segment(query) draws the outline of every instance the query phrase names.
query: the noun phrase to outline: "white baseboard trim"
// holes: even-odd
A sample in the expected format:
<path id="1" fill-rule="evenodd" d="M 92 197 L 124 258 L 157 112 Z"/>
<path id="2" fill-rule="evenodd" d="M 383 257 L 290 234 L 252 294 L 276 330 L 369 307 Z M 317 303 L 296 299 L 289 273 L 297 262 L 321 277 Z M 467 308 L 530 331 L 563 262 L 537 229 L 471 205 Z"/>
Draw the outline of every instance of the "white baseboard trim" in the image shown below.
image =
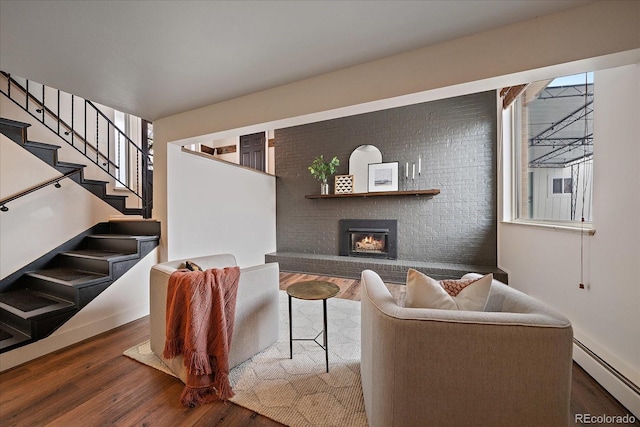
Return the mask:
<path id="1" fill-rule="evenodd" d="M 573 352 L 573 359 L 579 365 L 613 396 L 633 415 L 637 418 L 640 418 L 640 395 L 638 392 L 638 386 L 622 375 L 582 344 L 576 344 L 574 341 Z M 613 415 L 611 414 L 590 414 L 595 416 L 600 415 Z"/>
<path id="2" fill-rule="evenodd" d="M 149 306 L 147 302 L 142 304 L 117 313 L 94 322 L 83 325 L 72 329 L 56 332 L 48 337 L 31 344 L 0 354 L 0 372 L 7 370 L 40 357 L 110 330 L 145 316 L 149 314 Z"/>

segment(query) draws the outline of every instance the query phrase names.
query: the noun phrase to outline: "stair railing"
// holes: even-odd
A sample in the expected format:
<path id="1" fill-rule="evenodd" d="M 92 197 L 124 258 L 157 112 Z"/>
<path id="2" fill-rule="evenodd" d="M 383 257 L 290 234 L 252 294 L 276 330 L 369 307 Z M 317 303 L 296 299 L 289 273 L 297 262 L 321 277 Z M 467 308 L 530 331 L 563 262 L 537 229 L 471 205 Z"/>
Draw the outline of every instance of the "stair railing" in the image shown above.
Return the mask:
<path id="1" fill-rule="evenodd" d="M 49 180 L 16 194 L 1 200 L 0 201 L 0 212 L 7 212 L 9 209 L 6 204 L 17 199 L 53 184 L 55 184 L 55 188 L 61 188 L 60 181 L 73 175 L 79 173 L 83 169 L 78 168 L 64 174 L 58 177 Z"/>
<path id="2" fill-rule="evenodd" d="M 99 167 L 120 184 L 141 200 L 143 212 L 149 211 L 145 217 L 150 216 L 150 210 L 145 207 L 152 195 L 144 195 L 146 178 L 148 171 L 147 165 L 151 164 L 149 153 L 141 148 L 91 101 L 47 86 L 18 77 L 14 78 L 8 73 L 0 70 L 0 74 L 6 79 L 6 86 L 1 86 L 0 91 L 16 104 Z M 146 142 L 146 135 L 141 136 Z"/>

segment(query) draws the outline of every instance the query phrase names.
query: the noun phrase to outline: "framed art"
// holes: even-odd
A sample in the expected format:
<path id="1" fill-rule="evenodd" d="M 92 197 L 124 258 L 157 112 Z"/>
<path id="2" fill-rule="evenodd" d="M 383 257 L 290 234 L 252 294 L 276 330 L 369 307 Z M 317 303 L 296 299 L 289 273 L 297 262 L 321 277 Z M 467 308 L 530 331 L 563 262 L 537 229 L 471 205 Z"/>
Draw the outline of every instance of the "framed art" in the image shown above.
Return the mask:
<path id="1" fill-rule="evenodd" d="M 398 162 L 390 162 L 386 163 L 376 163 L 368 165 L 368 192 L 398 191 Z"/>

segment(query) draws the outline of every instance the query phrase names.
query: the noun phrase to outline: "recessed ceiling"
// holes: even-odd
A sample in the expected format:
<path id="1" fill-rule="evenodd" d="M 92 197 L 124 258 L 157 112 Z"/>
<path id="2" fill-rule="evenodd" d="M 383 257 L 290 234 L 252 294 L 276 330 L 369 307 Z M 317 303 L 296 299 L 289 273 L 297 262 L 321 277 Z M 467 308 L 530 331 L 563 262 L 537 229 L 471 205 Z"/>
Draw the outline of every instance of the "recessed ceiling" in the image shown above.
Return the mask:
<path id="1" fill-rule="evenodd" d="M 549 0 L 364 1 L 19 1 L 0 0 L 0 69 L 101 103 L 147 119 L 152 120 L 391 55 L 586 4 L 592 0 Z"/>

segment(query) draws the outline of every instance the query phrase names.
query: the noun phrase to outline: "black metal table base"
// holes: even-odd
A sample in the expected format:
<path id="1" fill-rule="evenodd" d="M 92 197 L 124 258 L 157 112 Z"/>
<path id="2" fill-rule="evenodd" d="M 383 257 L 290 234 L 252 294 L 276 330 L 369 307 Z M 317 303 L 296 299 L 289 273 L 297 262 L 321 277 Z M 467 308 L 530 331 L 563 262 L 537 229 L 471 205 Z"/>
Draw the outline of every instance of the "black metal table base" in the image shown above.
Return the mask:
<path id="1" fill-rule="evenodd" d="M 290 359 L 294 358 L 293 357 L 293 341 L 313 341 L 322 348 L 325 352 L 326 368 L 326 372 L 329 373 L 328 345 L 327 332 L 327 299 L 323 299 L 323 329 L 316 337 L 312 338 L 293 338 L 292 317 L 292 296 L 288 294 L 289 312 L 289 320 L 290 354 Z M 323 335 L 323 342 L 321 343 L 317 340 L 320 335 Z"/>

